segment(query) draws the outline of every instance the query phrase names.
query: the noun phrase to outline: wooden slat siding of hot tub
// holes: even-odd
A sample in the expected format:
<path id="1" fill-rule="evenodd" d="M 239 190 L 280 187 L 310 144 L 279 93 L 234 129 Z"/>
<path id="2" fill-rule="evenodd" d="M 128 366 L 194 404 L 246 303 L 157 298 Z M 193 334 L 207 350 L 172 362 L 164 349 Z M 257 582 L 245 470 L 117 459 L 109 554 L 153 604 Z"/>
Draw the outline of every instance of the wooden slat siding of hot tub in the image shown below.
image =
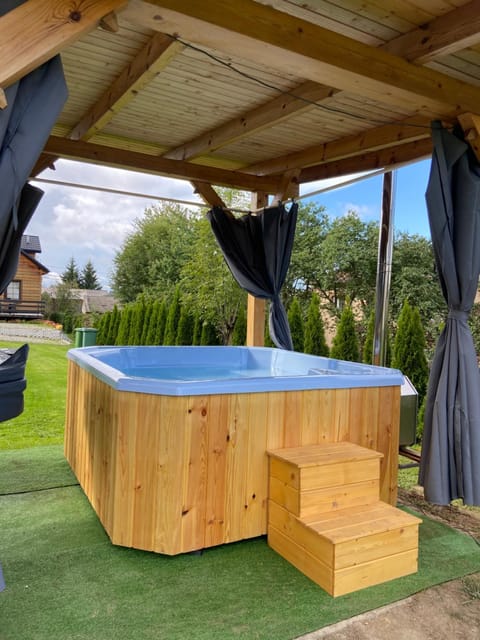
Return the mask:
<path id="1" fill-rule="evenodd" d="M 263 529 L 265 521 L 268 502 L 261 489 L 264 484 L 264 474 L 266 468 L 268 473 L 267 438 L 268 410 L 270 405 L 258 394 L 251 394 L 249 406 L 249 422 L 256 426 L 248 431 L 248 452 L 246 469 L 245 496 L 244 500 L 245 504 L 243 522 L 242 537 L 246 539 L 256 536 L 258 531 Z"/>
<path id="2" fill-rule="evenodd" d="M 349 389 L 210 396 L 170 397 L 116 391 L 71 362 L 69 369 L 69 401 L 75 405 L 67 407 L 66 454 L 82 486 L 114 543 L 169 554 L 174 554 L 264 534 L 267 526 L 268 470 L 267 450 L 347 439 L 362 445 L 369 443 L 384 454 L 386 461 L 381 470 L 382 500 L 394 504 L 396 495 L 398 430 L 400 389 L 387 387 L 356 390 Z"/>
<path id="3" fill-rule="evenodd" d="M 379 404 L 377 438 L 376 449 L 382 452 L 384 456 L 381 462 L 380 487 L 380 495 L 382 500 L 395 506 L 397 502 L 398 486 L 398 463 L 399 441 L 400 406 L 401 397 L 399 387 L 385 387 L 379 399 Z"/>
<path id="4" fill-rule="evenodd" d="M 182 524 L 182 534 L 181 549 L 200 549 L 205 547 L 206 525 L 207 479 L 208 435 L 209 408 L 208 397 L 199 396 L 190 398 L 185 421 L 185 437 L 183 479 Z"/>

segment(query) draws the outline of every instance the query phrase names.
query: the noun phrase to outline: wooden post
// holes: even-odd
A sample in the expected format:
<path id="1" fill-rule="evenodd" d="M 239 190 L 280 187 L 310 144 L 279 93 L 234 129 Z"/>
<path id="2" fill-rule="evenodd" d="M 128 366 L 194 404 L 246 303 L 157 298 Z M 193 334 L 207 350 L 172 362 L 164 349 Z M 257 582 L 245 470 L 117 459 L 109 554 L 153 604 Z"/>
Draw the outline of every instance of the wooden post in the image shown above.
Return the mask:
<path id="1" fill-rule="evenodd" d="M 247 331 L 246 342 L 247 346 L 264 346 L 265 320 L 265 300 L 253 296 L 248 293 L 247 306 Z M 268 205 L 268 195 L 264 192 L 256 192 L 252 193 L 251 204 L 251 208 L 254 210 Z"/>
<path id="2" fill-rule="evenodd" d="M 466 113 L 458 116 L 458 120 L 464 132 L 466 141 L 469 143 L 478 160 L 480 161 L 480 116 L 472 113 Z"/>

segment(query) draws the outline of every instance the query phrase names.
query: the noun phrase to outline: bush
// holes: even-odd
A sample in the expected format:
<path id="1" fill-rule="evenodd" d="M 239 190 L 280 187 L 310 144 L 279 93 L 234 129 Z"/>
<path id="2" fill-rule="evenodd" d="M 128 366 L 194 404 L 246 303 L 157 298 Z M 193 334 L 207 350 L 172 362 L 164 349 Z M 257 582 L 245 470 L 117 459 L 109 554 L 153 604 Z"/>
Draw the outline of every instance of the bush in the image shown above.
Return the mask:
<path id="1" fill-rule="evenodd" d="M 400 370 L 403 374 L 407 376 L 415 387 L 418 393 L 419 403 L 421 404 L 425 396 L 427 388 L 429 371 L 425 353 L 425 337 L 418 309 L 409 305 L 408 301 L 405 301 L 398 320 L 398 326 L 394 344 L 392 366 Z"/>
<path id="2" fill-rule="evenodd" d="M 311 298 L 307 313 L 307 321 L 305 325 L 304 352 L 310 354 L 329 357 L 329 349 L 326 342 L 324 326 L 320 311 L 320 303 L 319 298 L 315 293 Z"/>
<path id="3" fill-rule="evenodd" d="M 288 318 L 294 351 L 303 352 L 304 348 L 304 327 L 300 304 L 297 298 L 293 298 L 288 311 Z"/>
<path id="4" fill-rule="evenodd" d="M 346 303 L 343 310 L 337 327 L 337 331 L 333 341 L 331 352 L 331 357 L 333 358 L 355 362 L 359 362 L 359 349 L 358 340 L 355 327 L 355 322 L 350 303 Z"/>

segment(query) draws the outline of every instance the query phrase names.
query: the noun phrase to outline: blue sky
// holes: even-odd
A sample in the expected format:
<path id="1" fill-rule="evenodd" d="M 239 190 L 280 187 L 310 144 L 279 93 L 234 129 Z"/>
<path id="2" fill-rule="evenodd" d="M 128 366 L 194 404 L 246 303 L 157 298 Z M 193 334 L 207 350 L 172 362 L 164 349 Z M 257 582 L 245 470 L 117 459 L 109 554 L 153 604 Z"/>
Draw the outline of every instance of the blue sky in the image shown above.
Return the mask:
<path id="1" fill-rule="evenodd" d="M 53 283 L 73 256 L 80 270 L 88 260 L 92 260 L 103 287 L 109 287 L 114 255 L 121 247 L 128 233 L 132 231 L 134 219 L 141 217 L 145 209 L 157 201 L 153 198 L 138 198 L 130 196 L 122 196 L 56 185 L 34 183 L 46 192 L 26 232 L 40 237 L 42 252 L 37 258 L 52 272 L 44 280 L 45 287 Z M 133 192 L 174 198 L 192 201 L 199 201 L 188 182 L 62 160 L 56 163 L 56 171 L 46 170 L 40 177 L 55 180 L 107 187 Z M 424 198 L 430 166 L 429 160 L 403 167 L 396 172 L 395 229 L 429 237 L 429 228 Z M 363 220 L 379 220 L 382 195 L 382 176 L 375 176 L 352 185 L 343 187 L 315 196 L 315 201 L 323 205 L 331 216 L 340 216 L 351 210 L 355 210 Z M 318 183 L 310 183 L 302 187 L 301 193 L 308 193 L 322 186 Z"/>

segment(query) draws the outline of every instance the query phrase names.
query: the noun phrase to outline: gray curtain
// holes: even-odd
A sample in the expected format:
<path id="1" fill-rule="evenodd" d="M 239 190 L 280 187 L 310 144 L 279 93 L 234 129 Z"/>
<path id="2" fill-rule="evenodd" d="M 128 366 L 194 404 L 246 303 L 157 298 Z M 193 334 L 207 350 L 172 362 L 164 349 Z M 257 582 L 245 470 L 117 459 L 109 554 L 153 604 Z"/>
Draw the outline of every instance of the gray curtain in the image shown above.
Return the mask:
<path id="1" fill-rule="evenodd" d="M 445 326 L 438 343 L 431 369 L 427 397 L 419 482 L 424 486 L 426 499 L 433 503 L 445 505 L 460 497 L 467 504 L 480 506 L 480 377 L 474 345 L 467 320 L 477 291 L 480 269 L 480 166 L 460 132 L 449 133 L 438 123 L 433 123 L 432 133 L 434 147 L 431 170 L 426 196 L 433 245 L 438 273 L 449 311 Z"/>
<path id="2" fill-rule="evenodd" d="M 213 231 L 222 250 L 225 260 L 238 284 L 253 296 L 270 300 L 269 323 L 270 336 L 277 347 L 289 350 L 294 350 L 286 312 L 280 297 L 280 293 L 289 267 L 295 232 L 298 208 L 297 203 L 292 203 L 288 212 L 283 205 L 266 208 L 258 214 L 250 214 L 237 218 L 221 208 L 216 207 L 207 214 Z"/>
<path id="3" fill-rule="evenodd" d="M 21 237 L 42 195 L 42 191 L 27 184 L 30 173 L 44 146 L 67 97 L 67 90 L 60 58 L 55 57 L 17 82 L 6 90 L 8 106 L 0 112 L 0 185 L 2 186 L 0 200 L 0 294 L 4 291 L 15 274 L 19 256 Z"/>

